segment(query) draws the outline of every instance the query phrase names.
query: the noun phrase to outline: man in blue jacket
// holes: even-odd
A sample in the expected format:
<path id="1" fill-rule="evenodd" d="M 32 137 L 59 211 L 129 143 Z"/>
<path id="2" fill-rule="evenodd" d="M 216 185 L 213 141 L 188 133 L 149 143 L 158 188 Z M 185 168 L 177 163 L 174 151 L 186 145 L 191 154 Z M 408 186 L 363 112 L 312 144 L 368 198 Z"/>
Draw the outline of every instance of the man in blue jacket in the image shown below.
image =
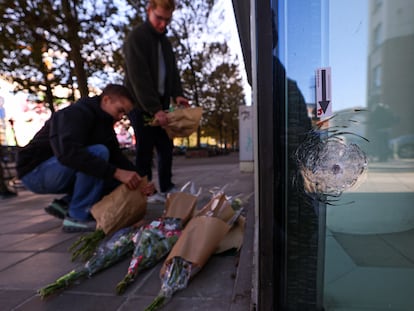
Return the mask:
<path id="1" fill-rule="evenodd" d="M 69 232 L 95 231 L 96 223 L 90 213 L 91 207 L 103 197 L 121 183 L 126 184 L 129 189 L 136 189 L 141 181 L 141 177 L 136 171 L 135 166 L 122 154 L 114 129 L 114 123 L 132 110 L 133 106 L 132 98 L 128 90 L 122 85 L 110 84 L 104 88 L 100 96 L 79 99 L 76 103 L 54 113 L 51 117 L 27 145 L 18 152 L 17 173 L 25 187 L 33 192 L 41 194 L 67 194 L 67 199 L 69 206 L 67 211 L 56 202 L 47 208 L 47 212 L 64 219 L 62 231 Z M 150 184 L 145 189 L 146 194 L 151 194 L 154 186 Z"/>

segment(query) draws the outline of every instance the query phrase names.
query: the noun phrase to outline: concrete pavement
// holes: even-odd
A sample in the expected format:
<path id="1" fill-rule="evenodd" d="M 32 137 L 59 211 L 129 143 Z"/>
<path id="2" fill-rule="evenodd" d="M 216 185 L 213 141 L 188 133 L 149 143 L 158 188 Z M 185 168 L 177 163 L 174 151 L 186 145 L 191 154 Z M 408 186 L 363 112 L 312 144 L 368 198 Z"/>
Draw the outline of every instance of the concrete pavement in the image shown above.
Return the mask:
<path id="1" fill-rule="evenodd" d="M 55 196 L 34 194 L 24 189 L 20 189 L 17 197 L 0 200 L 0 310 L 57 310 L 61 311 L 84 310 L 116 311 L 143 310 L 158 293 L 160 288 L 159 271 L 161 263 L 153 268 L 143 272 L 125 294 L 118 296 L 115 292 L 115 286 L 122 278 L 127 270 L 130 257 L 89 279 L 84 279 L 77 284 L 45 300 L 41 300 L 37 293 L 38 289 L 54 281 L 82 263 L 72 262 L 68 248 L 81 234 L 62 233 L 61 228 L 61 221 L 45 213 L 43 209 Z M 246 206 L 246 227 L 243 247 L 239 253 L 233 252 L 213 256 L 206 265 L 190 282 L 187 288 L 176 294 L 162 310 L 232 310 L 236 311 L 251 310 L 253 304 L 251 300 L 254 220 L 254 199 L 252 196 Z M 208 190 L 213 187 L 227 184 L 226 193 L 231 196 L 240 193 L 248 194 L 254 192 L 253 173 L 240 173 L 238 153 L 207 158 L 186 158 L 180 155 L 174 158 L 173 180 L 179 187 L 191 180 L 203 190 L 198 203 L 198 209 L 205 205 L 211 196 Z M 154 219 L 160 216 L 163 210 L 163 204 L 150 204 L 148 208 L 147 219 Z"/>

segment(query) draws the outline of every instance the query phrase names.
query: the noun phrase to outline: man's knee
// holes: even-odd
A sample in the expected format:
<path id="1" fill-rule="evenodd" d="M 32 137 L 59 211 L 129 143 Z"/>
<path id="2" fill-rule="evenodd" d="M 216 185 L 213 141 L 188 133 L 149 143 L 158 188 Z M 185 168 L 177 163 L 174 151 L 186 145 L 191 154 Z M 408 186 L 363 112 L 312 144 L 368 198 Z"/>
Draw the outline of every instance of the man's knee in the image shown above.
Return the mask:
<path id="1" fill-rule="evenodd" d="M 96 144 L 88 147 L 88 151 L 94 155 L 107 161 L 109 160 L 110 153 L 108 148 L 104 145 L 100 144 Z"/>

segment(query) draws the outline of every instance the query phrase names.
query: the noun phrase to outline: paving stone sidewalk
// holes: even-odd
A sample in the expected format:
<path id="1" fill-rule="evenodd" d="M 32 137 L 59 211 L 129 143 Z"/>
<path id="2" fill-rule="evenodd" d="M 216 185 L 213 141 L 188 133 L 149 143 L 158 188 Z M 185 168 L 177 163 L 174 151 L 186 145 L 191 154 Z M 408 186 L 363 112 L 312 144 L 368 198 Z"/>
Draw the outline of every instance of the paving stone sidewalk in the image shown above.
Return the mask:
<path id="1" fill-rule="evenodd" d="M 162 263 L 142 273 L 123 295 L 116 295 L 115 286 L 122 278 L 127 270 L 130 257 L 88 279 L 84 279 L 77 284 L 45 300 L 41 300 L 36 291 L 81 264 L 72 261 L 68 248 L 81 235 L 61 232 L 62 221 L 45 213 L 43 209 L 55 196 L 34 194 L 24 189 L 20 189 L 17 197 L 0 200 L 0 310 L 57 310 L 62 311 L 109 310 L 143 310 L 159 292 L 160 286 L 159 271 Z M 186 289 L 177 293 L 173 298 L 162 310 L 232 310 L 236 311 L 253 310 L 253 304 L 251 300 L 252 276 L 254 216 L 254 195 L 246 205 L 246 227 L 243 247 L 239 253 L 233 251 L 213 256 L 202 270 L 190 282 Z M 226 193 L 231 196 L 240 193 L 248 194 L 254 192 L 253 173 L 240 173 L 238 153 L 205 158 L 186 158 L 180 155 L 174 158 L 173 180 L 179 187 L 192 180 L 197 186 L 203 188 L 197 207 L 201 208 L 211 197 L 209 189 L 227 184 Z M 154 219 L 160 216 L 164 206 L 160 204 L 149 204 L 146 219 Z"/>

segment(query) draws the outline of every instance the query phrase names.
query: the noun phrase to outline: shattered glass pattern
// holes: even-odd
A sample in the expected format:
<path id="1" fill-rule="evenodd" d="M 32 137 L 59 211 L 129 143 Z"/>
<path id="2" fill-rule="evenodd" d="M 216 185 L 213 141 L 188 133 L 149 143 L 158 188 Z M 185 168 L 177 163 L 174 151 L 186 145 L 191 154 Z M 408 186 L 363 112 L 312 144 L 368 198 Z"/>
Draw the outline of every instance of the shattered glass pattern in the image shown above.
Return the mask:
<path id="1" fill-rule="evenodd" d="M 325 197 L 339 197 L 343 192 L 357 186 L 366 174 L 368 165 L 368 159 L 364 151 L 355 143 L 346 143 L 345 135 L 358 135 L 340 130 L 336 127 L 323 130 L 319 128 L 310 132 L 305 140 L 296 150 L 295 157 L 298 165 L 298 169 L 303 178 L 305 191 L 320 200 L 326 201 Z M 359 138 L 366 140 L 364 137 Z"/>

